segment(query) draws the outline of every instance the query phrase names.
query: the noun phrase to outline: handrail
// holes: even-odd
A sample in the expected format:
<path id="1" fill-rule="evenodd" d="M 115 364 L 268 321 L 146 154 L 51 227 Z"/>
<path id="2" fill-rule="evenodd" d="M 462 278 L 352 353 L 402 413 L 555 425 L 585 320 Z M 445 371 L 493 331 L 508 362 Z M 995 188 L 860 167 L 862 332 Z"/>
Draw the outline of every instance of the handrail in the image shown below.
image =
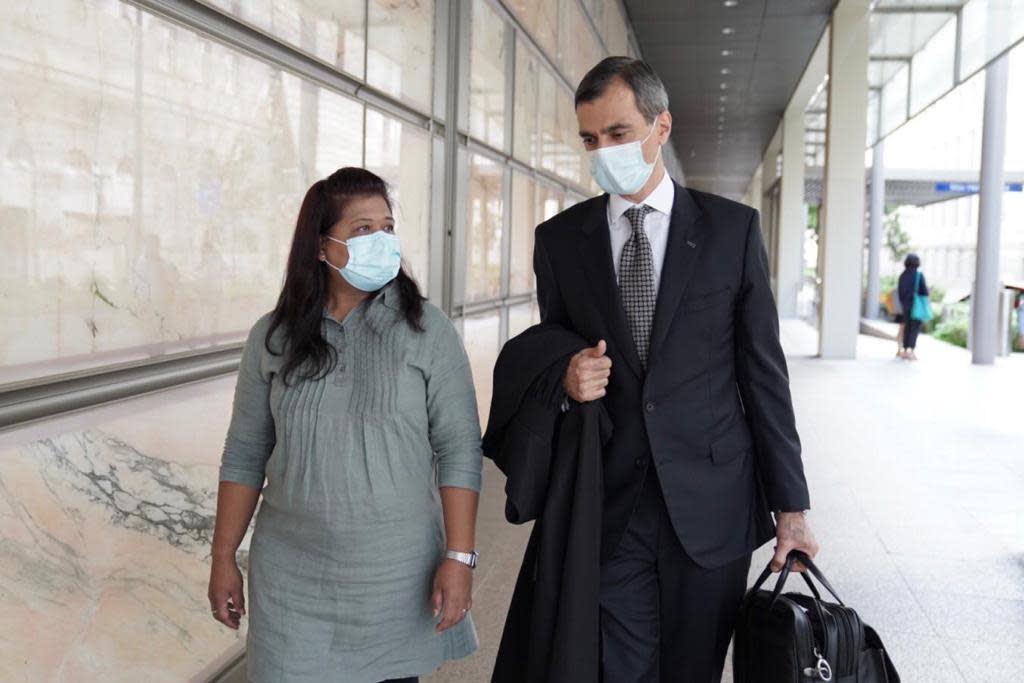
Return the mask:
<path id="1" fill-rule="evenodd" d="M 153 360 L 135 361 L 93 370 L 56 376 L 42 383 L 25 382 L 0 389 L 0 431 L 9 429 L 54 416 L 235 372 L 241 356 L 242 343 L 236 343 L 198 352 L 190 351 Z"/>

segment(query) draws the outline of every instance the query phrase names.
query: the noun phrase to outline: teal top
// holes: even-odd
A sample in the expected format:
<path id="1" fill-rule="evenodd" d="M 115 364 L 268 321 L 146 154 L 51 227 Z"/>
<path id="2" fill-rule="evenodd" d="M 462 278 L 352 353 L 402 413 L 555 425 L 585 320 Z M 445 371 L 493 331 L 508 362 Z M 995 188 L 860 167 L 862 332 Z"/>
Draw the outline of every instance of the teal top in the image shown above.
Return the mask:
<path id="1" fill-rule="evenodd" d="M 279 374 L 285 358 L 264 348 L 271 315 L 264 315 L 252 328 L 243 353 L 219 479 L 264 489 L 250 547 L 247 664 L 250 682 L 342 681 L 360 683 L 428 674 L 446 660 L 468 655 L 479 646 L 471 618 L 438 635 L 430 601 L 433 576 L 446 548 L 438 487 L 481 488 L 480 423 L 467 355 L 455 328 L 440 310 L 425 302 L 422 333 L 411 329 L 400 310 L 398 286 L 393 282 L 375 299 L 365 302 L 339 323 L 325 313 L 322 331 L 338 355 L 334 368 L 320 379 L 301 380 L 294 374 L 286 387 Z M 276 352 L 281 348 L 282 333 L 278 328 L 270 342 Z"/>

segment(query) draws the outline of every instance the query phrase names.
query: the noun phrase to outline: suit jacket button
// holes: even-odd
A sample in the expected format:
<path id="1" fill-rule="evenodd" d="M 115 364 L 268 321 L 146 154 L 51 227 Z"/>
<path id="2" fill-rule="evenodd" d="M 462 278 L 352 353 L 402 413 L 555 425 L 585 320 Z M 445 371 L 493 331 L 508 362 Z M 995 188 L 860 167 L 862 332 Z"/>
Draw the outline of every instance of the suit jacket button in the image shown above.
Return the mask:
<path id="1" fill-rule="evenodd" d="M 653 412 L 655 408 L 655 404 L 652 402 L 647 402 L 645 407 L 647 412 Z"/>
<path id="2" fill-rule="evenodd" d="M 643 468 L 646 462 L 645 458 L 640 457 L 642 458 L 636 458 L 635 463 L 636 467 L 639 468 Z"/>

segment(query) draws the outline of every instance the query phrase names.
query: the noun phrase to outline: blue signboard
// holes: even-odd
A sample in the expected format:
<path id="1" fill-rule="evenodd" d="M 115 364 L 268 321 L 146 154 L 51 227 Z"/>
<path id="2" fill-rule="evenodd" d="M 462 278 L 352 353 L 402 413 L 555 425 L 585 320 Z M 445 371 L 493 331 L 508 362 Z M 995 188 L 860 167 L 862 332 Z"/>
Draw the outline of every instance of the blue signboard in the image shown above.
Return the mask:
<path id="1" fill-rule="evenodd" d="M 979 183 L 943 182 L 935 183 L 934 188 L 936 192 L 965 193 L 977 193 L 979 190 Z M 1005 186 L 1005 191 L 1012 192 L 1020 192 L 1024 191 L 1024 183 L 1007 183 Z"/>

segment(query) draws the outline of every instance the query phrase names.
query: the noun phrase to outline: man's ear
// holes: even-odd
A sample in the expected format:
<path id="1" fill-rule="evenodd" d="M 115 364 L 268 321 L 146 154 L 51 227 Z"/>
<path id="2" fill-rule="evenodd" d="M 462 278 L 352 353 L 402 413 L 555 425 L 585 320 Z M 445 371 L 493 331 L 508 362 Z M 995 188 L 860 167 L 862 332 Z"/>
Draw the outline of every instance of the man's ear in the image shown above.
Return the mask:
<path id="1" fill-rule="evenodd" d="M 667 143 L 671 133 L 672 127 L 672 114 L 667 110 L 658 115 L 657 123 L 659 130 L 659 137 L 661 144 Z M 663 139 L 660 138 L 663 134 Z"/>

